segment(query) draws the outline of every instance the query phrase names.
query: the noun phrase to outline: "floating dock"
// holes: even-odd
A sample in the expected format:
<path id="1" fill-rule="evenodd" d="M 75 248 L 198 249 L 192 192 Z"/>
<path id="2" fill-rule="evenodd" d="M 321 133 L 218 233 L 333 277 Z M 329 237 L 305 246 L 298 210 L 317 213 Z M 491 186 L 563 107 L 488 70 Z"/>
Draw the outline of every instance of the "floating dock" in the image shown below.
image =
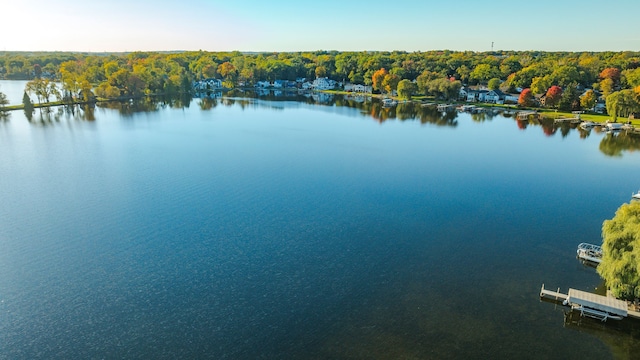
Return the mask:
<path id="1" fill-rule="evenodd" d="M 572 310 L 580 311 L 581 316 L 594 318 L 603 321 L 610 319 L 620 320 L 627 317 L 631 318 L 640 319 L 640 312 L 637 312 L 633 304 L 628 302 L 611 297 L 599 295 L 575 289 L 569 289 L 568 294 L 561 293 L 559 289 L 556 291 L 545 289 L 543 283 L 540 294 L 540 298 L 560 302 L 565 306 L 571 307 Z"/>

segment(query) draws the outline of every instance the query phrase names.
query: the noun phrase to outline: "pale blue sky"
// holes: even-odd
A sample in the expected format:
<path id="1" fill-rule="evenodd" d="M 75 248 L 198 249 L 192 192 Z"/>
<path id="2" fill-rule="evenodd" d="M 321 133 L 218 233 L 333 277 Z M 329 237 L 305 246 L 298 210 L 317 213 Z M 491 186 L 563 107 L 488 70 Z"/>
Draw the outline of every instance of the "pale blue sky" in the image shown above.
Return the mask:
<path id="1" fill-rule="evenodd" d="M 131 51 L 136 50 L 285 51 L 332 50 L 348 51 L 383 50 L 428 51 L 444 49 L 482 51 L 491 50 L 492 40 L 496 50 L 601 51 L 640 50 L 640 33 L 634 19 L 640 11 L 640 0 L 594 1 L 539 0 L 530 2 L 497 0 L 420 1 L 402 0 L 389 1 L 373 0 L 364 1 L 332 0 L 317 1 L 271 0 L 208 0 L 116 0 L 104 1 L 80 0 L 1 0 L 0 10 L 3 14 L 0 23 L 0 50 L 33 51 Z"/>

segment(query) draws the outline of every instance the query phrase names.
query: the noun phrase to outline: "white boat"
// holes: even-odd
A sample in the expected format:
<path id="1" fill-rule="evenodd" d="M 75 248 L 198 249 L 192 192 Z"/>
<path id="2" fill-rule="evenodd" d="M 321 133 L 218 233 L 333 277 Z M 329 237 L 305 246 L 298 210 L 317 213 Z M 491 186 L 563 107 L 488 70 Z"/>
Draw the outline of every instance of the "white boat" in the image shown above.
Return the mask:
<path id="1" fill-rule="evenodd" d="M 595 123 L 591 121 L 582 121 L 584 122 L 580 123 L 580 127 L 584 129 L 588 129 L 594 127 L 595 125 Z"/>
<path id="2" fill-rule="evenodd" d="M 605 128 L 609 131 L 615 131 L 622 130 L 622 128 L 623 124 L 619 123 L 613 123 L 609 122 L 605 124 Z"/>
<path id="3" fill-rule="evenodd" d="M 383 99 L 382 100 L 382 106 L 385 107 L 391 107 L 397 105 L 397 101 L 394 100 L 389 98 L 385 98 Z"/>
<path id="4" fill-rule="evenodd" d="M 632 193 L 632 199 L 640 200 L 640 190 L 636 193 Z"/>
<path id="5" fill-rule="evenodd" d="M 582 243 L 578 245 L 577 253 L 577 257 L 581 260 L 587 261 L 598 264 L 602 261 L 603 250 L 600 246 L 587 243 Z"/>

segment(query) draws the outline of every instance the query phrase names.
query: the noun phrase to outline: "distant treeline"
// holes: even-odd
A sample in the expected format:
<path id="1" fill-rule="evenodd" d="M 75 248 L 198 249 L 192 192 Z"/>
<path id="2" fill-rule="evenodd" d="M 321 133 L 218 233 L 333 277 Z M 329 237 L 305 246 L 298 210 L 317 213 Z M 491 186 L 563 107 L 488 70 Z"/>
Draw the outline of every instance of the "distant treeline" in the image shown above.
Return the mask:
<path id="1" fill-rule="evenodd" d="M 548 52 L 534 51 L 458 52 L 445 50 L 422 52 L 339 52 L 335 51 L 259 53 L 223 52 L 142 52 L 106 54 L 78 53 L 46 53 L 0 52 L 0 78 L 29 80 L 39 78 L 62 81 L 63 92 L 74 97 L 88 94 L 95 88 L 96 95 L 107 98 L 188 91 L 194 80 L 213 78 L 221 79 L 225 87 L 250 86 L 258 81 L 293 80 L 304 78 L 311 80 L 317 77 L 327 77 L 336 81 L 370 85 L 381 90 L 395 89 L 402 80 L 414 81 L 422 94 L 450 97 L 454 92 L 443 89 L 443 80 L 458 81 L 465 85 L 485 85 L 508 92 L 529 88 L 532 95 L 545 95 L 553 86 L 552 101 L 558 96 L 558 89 L 592 89 L 603 98 L 622 90 L 615 102 L 626 111 L 612 110 L 622 116 L 635 112 L 634 104 L 629 105 L 630 99 L 636 99 L 640 82 L 640 52 Z M 384 68 L 392 78 L 384 88 L 377 86 L 374 74 Z M 573 108 L 580 107 L 579 94 L 574 91 L 567 103 Z"/>

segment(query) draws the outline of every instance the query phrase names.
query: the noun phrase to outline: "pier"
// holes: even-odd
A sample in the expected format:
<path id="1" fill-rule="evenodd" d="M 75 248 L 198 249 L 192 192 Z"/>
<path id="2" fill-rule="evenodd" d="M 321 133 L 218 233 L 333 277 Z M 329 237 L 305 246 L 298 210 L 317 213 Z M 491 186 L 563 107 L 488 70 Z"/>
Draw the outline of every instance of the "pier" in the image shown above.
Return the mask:
<path id="1" fill-rule="evenodd" d="M 640 313 L 637 308 L 633 303 L 622 300 L 609 296 L 603 296 L 575 289 L 570 288 L 567 294 L 561 293 L 558 287 L 558 291 L 546 290 L 543 283 L 540 293 L 540 298 L 557 302 L 561 302 L 563 305 L 580 312 L 581 316 L 594 318 L 604 322 L 608 319 L 620 320 L 624 318 L 632 318 L 640 320 Z"/>
<path id="2" fill-rule="evenodd" d="M 567 118 L 558 118 L 554 120 L 554 123 L 563 123 L 567 122 L 572 123 L 581 123 L 582 121 L 580 117 L 578 116 L 579 117 Z"/>

